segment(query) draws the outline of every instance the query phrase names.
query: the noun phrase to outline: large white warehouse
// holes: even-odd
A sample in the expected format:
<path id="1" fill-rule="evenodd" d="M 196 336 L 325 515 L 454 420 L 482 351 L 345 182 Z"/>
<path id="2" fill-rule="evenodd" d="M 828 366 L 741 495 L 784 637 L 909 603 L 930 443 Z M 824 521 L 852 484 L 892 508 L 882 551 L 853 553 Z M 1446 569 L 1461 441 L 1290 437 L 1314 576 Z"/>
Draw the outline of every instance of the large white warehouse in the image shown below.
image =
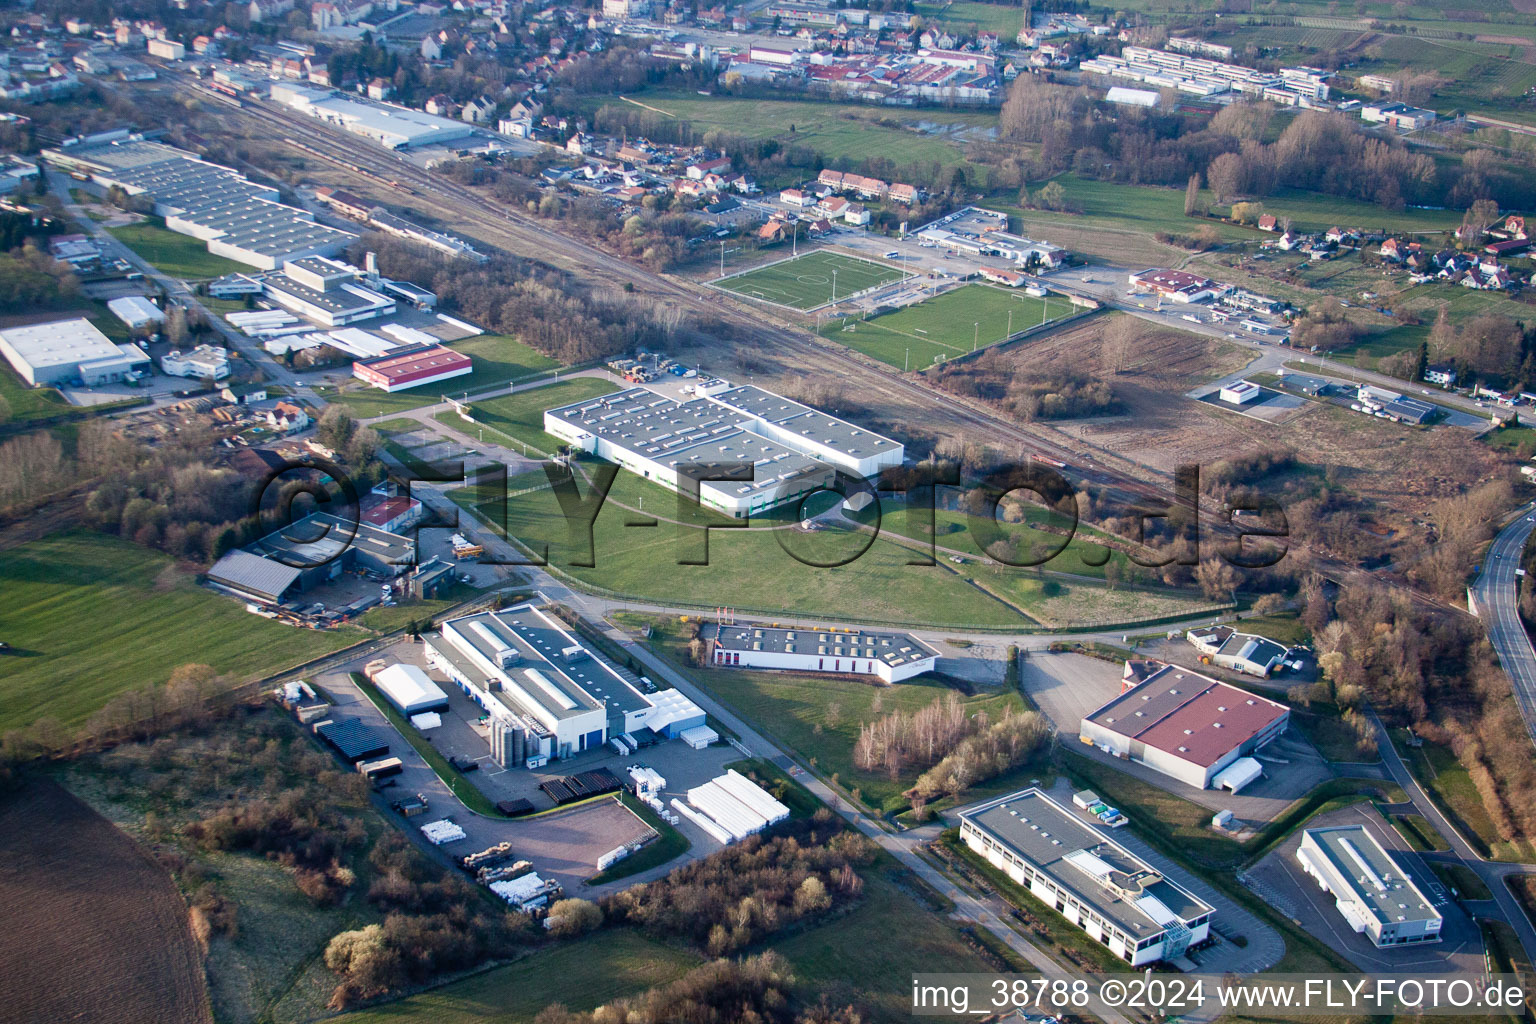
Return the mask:
<path id="1" fill-rule="evenodd" d="M 120 380 L 136 372 L 149 371 L 151 363 L 148 355 L 134 344 L 115 344 L 85 318 L 76 318 L 0 330 L 0 352 L 23 379 L 32 385 L 66 384 L 75 380 L 89 387 Z"/>
<path id="2" fill-rule="evenodd" d="M 43 151 L 48 163 L 86 176 L 104 187 L 119 186 L 130 195 L 148 195 L 153 201 L 153 213 L 164 218 L 166 228 L 205 241 L 209 252 L 269 271 L 303 256 L 336 254 L 358 236 L 316 222 L 310 212 L 281 203 L 276 189 L 250 181 L 237 172 L 162 143 L 132 137 L 101 143 L 59 147 Z"/>
<path id="3" fill-rule="evenodd" d="M 1439 941 L 1443 917 L 1407 874 L 1363 825 L 1312 828 L 1306 831 L 1296 855 L 1305 873 L 1315 879 L 1323 890 L 1335 896 L 1336 908 L 1356 932 L 1364 934 L 1378 947 Z"/>
<path id="4" fill-rule="evenodd" d="M 420 668 L 410 664 L 393 664 L 375 674 L 372 681 L 381 693 L 404 715 L 411 716 L 428 712 L 448 710 L 449 704 L 447 696 L 439 686 Z"/>
<path id="5" fill-rule="evenodd" d="M 812 629 L 714 623 L 706 625 L 700 634 L 709 646 L 709 660 L 712 665 L 875 676 L 890 684 L 932 671 L 940 652 L 913 634 L 848 628 Z"/>
<path id="6" fill-rule="evenodd" d="M 346 98 L 335 91 L 293 83 L 275 83 L 270 90 L 272 100 L 309 115 L 337 125 L 390 149 L 405 149 L 413 146 L 443 143 L 469 137 L 474 131 L 473 124 L 440 117 L 397 105 L 366 102 Z"/>
<path id="7" fill-rule="evenodd" d="M 698 486 L 700 503 L 738 519 L 805 496 L 832 483 L 836 470 L 864 478 L 902 463 L 905 448 L 898 442 L 750 385 L 679 401 L 640 386 L 545 412 L 544 429 L 568 443 L 676 491 L 689 472 L 723 464 L 752 464 L 754 479 L 739 481 L 702 481 Z"/>

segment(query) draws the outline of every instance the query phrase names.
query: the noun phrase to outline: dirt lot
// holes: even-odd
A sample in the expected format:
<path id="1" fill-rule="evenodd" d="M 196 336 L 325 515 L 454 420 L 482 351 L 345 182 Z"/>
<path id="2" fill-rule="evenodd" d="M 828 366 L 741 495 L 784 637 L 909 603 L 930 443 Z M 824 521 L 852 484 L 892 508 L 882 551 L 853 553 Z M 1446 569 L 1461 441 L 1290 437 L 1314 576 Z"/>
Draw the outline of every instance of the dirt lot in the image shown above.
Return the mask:
<path id="1" fill-rule="evenodd" d="M 84 1020 L 113 1024 L 211 1022 L 202 964 L 189 929 L 187 908 L 168 875 L 128 837 L 57 784 L 36 781 L 0 801 L 0 960 L 14 968 L 0 973 L 0 1021 L 26 1022 Z"/>
<path id="2" fill-rule="evenodd" d="M 1183 461 L 1211 462 L 1262 443 L 1266 432 L 1257 425 L 1229 423 L 1232 418 L 1204 409 L 1182 396 L 1192 388 L 1242 368 L 1250 359 L 1248 351 L 1218 340 L 1138 322 L 1143 329 L 1112 386 L 1123 411 L 1113 416 L 1039 422 L 1039 426 L 1054 430 L 1078 442 L 1086 442 L 1165 473 Z M 1098 317 L 1012 349 L 1019 374 L 1071 369 L 1097 376 L 1102 372 L 1101 340 L 1108 318 Z"/>
<path id="3" fill-rule="evenodd" d="M 1245 351 L 1217 340 L 1148 325 L 1113 385 L 1125 411 L 1115 416 L 1039 422 L 1036 426 L 1167 474 L 1180 464 L 1206 465 L 1262 449 L 1291 448 L 1311 467 L 1333 467 L 1334 485 L 1355 497 L 1378 533 L 1396 546 L 1424 535 L 1415 525 L 1437 501 L 1462 493 L 1468 481 L 1488 479 L 1499 474 L 1499 458 L 1462 431 L 1444 428 L 1419 429 L 1365 418 L 1340 408 L 1311 403 L 1273 423 L 1236 414 L 1184 397 L 1193 387 L 1239 369 L 1247 359 Z M 1099 318 L 1016 348 L 1020 373 L 1070 365 L 1096 375 L 1101 367 L 1100 334 L 1107 319 Z"/>

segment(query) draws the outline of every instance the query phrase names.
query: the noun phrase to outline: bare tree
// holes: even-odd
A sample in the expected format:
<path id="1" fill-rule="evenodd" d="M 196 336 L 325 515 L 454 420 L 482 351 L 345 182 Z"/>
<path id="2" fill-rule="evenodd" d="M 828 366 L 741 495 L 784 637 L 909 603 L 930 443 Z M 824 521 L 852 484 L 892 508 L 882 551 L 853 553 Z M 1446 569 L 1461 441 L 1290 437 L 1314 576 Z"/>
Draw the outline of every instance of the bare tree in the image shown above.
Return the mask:
<path id="1" fill-rule="evenodd" d="M 1111 318 L 1103 332 L 1101 342 L 1101 364 L 1105 374 L 1118 375 L 1128 366 L 1136 345 L 1142 334 L 1140 323 L 1134 317 L 1124 314 Z"/>

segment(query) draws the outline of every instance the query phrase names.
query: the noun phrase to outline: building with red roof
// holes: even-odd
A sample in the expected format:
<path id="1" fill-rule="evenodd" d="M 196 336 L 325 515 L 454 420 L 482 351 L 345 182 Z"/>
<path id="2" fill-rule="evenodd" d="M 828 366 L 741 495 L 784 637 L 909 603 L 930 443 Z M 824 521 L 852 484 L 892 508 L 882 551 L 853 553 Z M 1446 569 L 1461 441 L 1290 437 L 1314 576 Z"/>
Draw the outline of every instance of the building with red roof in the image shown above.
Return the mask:
<path id="1" fill-rule="evenodd" d="M 1080 741 L 1116 756 L 1142 763 L 1172 778 L 1199 789 L 1240 789 L 1263 773 L 1252 754 L 1287 729 L 1290 709 L 1279 703 L 1181 667 L 1146 661 L 1127 662 L 1122 693 L 1081 720 Z"/>
<path id="2" fill-rule="evenodd" d="M 473 369 L 470 357 L 438 345 L 413 348 L 353 363 L 353 376 L 387 392 L 393 392 L 436 382 L 467 374 Z"/>
<path id="3" fill-rule="evenodd" d="M 370 495 L 363 503 L 360 513 L 360 521 L 367 525 L 391 533 L 400 533 L 416 524 L 422 518 L 423 506 L 419 500 L 402 495 L 388 496 Z"/>

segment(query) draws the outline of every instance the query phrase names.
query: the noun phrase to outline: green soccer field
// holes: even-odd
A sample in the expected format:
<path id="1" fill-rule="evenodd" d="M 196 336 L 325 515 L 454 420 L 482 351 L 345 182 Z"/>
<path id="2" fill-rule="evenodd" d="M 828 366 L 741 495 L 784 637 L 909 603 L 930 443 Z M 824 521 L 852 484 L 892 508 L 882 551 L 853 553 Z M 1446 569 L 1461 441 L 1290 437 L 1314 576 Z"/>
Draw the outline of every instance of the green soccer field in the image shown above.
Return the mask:
<path id="1" fill-rule="evenodd" d="M 1041 298 L 984 284 L 971 284 L 867 321 L 851 319 L 823 323 L 822 335 L 900 369 L 921 369 L 943 359 L 971 351 L 973 347 L 996 343 L 1013 333 L 1068 315 L 1075 309 L 1065 297 L 1053 294 Z"/>
<path id="2" fill-rule="evenodd" d="M 828 251 L 818 251 L 792 258 L 766 267 L 714 281 L 716 286 L 737 294 L 802 310 L 810 310 L 855 293 L 910 276 L 908 271 L 888 265 Z"/>

